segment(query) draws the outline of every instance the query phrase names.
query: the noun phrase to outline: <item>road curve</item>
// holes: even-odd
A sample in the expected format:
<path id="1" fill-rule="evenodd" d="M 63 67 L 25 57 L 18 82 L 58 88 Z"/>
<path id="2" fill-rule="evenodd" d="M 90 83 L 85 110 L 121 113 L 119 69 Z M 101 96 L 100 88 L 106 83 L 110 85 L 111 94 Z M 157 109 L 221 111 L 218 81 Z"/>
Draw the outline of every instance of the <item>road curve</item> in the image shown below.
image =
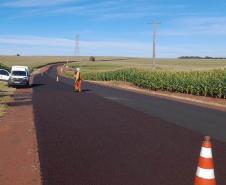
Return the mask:
<path id="1" fill-rule="evenodd" d="M 157 185 L 188 185 L 193 184 L 201 143 L 203 136 L 202 132 L 196 129 L 177 124 L 170 119 L 167 121 L 166 117 L 157 114 L 154 109 L 152 113 L 146 109 L 141 109 L 141 105 L 135 103 L 131 104 L 124 100 L 130 98 L 134 98 L 134 93 L 86 84 L 85 91 L 81 94 L 72 92 L 71 80 L 62 79 L 65 83 L 55 81 L 56 72 L 56 68 L 51 68 L 49 72 L 43 76 L 39 75 L 34 79 L 33 104 L 37 136 L 38 138 L 38 147 L 43 185 Z M 220 136 L 220 139 L 213 139 L 216 177 L 218 185 L 226 184 L 226 143 Z M 181 106 L 178 102 L 173 102 L 158 98 L 148 97 L 153 101 L 160 101 L 159 110 L 164 105 L 171 107 L 167 112 L 172 112 L 176 105 Z M 135 95 L 141 103 L 148 98 L 144 95 Z M 209 113 L 207 109 L 196 107 L 201 110 L 201 116 L 205 113 Z M 176 119 L 180 120 L 180 115 L 175 113 Z M 187 105 L 186 110 L 190 111 L 191 105 Z M 104 91 L 116 93 L 106 95 Z M 163 108 L 160 112 L 166 111 Z M 123 99 L 119 94 L 123 94 Z M 221 115 L 221 111 L 216 113 Z"/>

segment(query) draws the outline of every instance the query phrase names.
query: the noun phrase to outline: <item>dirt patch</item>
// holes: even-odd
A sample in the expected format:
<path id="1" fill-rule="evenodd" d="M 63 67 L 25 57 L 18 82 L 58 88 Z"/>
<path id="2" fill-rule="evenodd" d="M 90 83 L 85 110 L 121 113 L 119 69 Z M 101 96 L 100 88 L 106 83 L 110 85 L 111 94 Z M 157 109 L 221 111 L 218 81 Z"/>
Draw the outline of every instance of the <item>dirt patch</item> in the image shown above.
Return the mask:
<path id="1" fill-rule="evenodd" d="M 143 89 L 133 85 L 133 84 L 125 82 L 111 81 L 86 81 L 92 83 L 106 86 L 110 87 L 123 89 L 148 95 L 161 97 L 163 98 L 172 99 L 178 101 L 196 105 L 213 109 L 224 111 L 226 111 L 226 99 L 212 98 L 210 97 L 196 96 L 188 94 L 176 93 L 160 91 L 154 91 L 146 89 Z"/>
<path id="2" fill-rule="evenodd" d="M 37 141 L 35 128 L 34 123 L 34 119 L 32 101 L 32 88 L 20 88 L 22 89 L 17 89 L 13 96 L 13 98 L 9 100 L 8 99 L 3 102 L 8 104 L 9 109 L 3 118 L 0 118 L 0 177 L 0 184 L 9 185 L 41 185 L 41 181 L 39 159 L 37 149 Z"/>

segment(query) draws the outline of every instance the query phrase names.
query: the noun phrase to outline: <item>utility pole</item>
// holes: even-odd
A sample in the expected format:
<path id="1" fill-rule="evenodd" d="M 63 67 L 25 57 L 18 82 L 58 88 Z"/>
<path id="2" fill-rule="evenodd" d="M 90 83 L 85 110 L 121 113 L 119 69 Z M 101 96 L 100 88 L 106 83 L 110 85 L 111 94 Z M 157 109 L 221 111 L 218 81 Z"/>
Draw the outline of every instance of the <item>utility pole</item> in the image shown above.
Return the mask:
<path id="1" fill-rule="evenodd" d="M 80 35 L 76 35 L 75 42 L 75 56 L 79 57 L 80 55 Z"/>
<path id="2" fill-rule="evenodd" d="M 161 24 L 160 22 L 156 22 L 152 21 L 154 22 L 148 23 L 152 25 L 153 31 L 153 47 L 152 45 L 153 52 L 153 56 L 152 61 L 153 67 L 155 65 L 156 61 L 156 34 L 157 26 Z"/>

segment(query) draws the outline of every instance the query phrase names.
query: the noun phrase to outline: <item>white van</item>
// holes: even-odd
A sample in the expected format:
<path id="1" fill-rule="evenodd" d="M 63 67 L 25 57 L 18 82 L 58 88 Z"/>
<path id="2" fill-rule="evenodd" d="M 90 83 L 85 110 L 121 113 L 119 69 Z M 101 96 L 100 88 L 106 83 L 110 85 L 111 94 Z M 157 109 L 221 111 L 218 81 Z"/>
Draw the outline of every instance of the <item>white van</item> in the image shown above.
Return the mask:
<path id="1" fill-rule="evenodd" d="M 12 66 L 9 80 L 8 81 L 8 86 L 29 86 L 29 82 L 30 76 L 29 68 L 26 66 Z"/>

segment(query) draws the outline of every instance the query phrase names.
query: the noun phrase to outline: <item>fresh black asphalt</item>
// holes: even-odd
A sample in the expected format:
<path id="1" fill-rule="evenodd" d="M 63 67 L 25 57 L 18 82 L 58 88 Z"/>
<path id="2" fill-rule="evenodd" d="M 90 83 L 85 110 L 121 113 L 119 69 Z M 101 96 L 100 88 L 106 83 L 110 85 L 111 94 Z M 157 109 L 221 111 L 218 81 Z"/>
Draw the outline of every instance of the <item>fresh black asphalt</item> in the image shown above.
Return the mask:
<path id="1" fill-rule="evenodd" d="M 86 83 L 84 87 L 85 91 L 80 94 L 72 91 L 72 81 L 64 78 L 57 83 L 55 79 L 56 75 L 56 69 L 52 67 L 49 73 L 35 77 L 34 84 L 40 84 L 33 87 L 33 104 L 38 144 L 38 149 L 41 168 L 41 173 L 44 185 L 164 185 L 189 185 L 193 183 L 197 165 L 203 134 L 210 134 L 213 138 L 215 168 L 217 181 L 218 185 L 226 184 L 226 145 L 223 133 L 225 126 L 223 122 L 226 113 L 154 97 L 147 96 L 126 91 L 94 85 Z M 215 119 L 215 126 L 212 125 L 212 119 Z"/>
<path id="2" fill-rule="evenodd" d="M 172 123 L 182 127 L 190 129 L 204 135 L 209 135 L 221 141 L 226 142 L 226 112 L 216 110 L 202 107 L 185 103 L 158 97 L 154 96 L 145 95 L 128 91 L 96 85 L 91 83 L 85 83 L 84 88 L 90 90 L 94 93 L 99 95 L 105 98 L 127 106 L 150 115 Z M 60 79 L 69 85 L 73 85 L 73 80 L 62 78 Z M 55 72 L 51 72 L 51 77 L 56 78 Z"/>

